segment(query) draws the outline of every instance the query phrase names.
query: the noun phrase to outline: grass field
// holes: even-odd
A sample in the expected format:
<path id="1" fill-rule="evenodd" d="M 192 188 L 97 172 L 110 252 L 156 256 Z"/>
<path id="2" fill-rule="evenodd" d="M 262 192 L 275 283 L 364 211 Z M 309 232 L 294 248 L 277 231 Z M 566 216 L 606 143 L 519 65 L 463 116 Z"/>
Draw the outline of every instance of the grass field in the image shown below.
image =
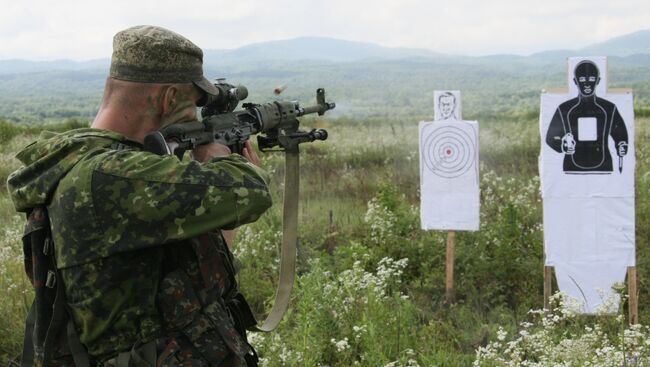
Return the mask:
<path id="1" fill-rule="evenodd" d="M 561 312 L 547 317 L 529 310 L 542 308 L 543 231 L 537 162 L 539 151 L 538 121 L 532 119 L 516 121 L 481 120 L 480 115 L 481 231 L 457 233 L 456 249 L 456 304 L 445 305 L 445 233 L 419 230 L 419 182 L 417 144 L 417 121 L 374 122 L 349 120 L 304 120 L 304 124 L 328 129 L 329 140 L 302 147 L 300 230 L 297 279 L 290 311 L 276 333 L 251 336 L 265 366 L 442 366 L 561 365 L 551 360 L 561 358 L 569 365 L 636 365 L 650 357 L 650 333 L 642 327 L 626 330 L 626 316 L 575 317 Z M 281 233 L 282 156 L 276 153 L 263 156 L 263 164 L 272 171 L 275 205 L 261 220 L 240 230 L 235 251 L 244 266 L 239 275 L 242 289 L 258 314 L 263 315 L 274 295 Z M 23 274 L 20 240 L 23 218 L 14 213 L 4 185 L 0 199 L 2 241 L 0 252 L 0 365 L 16 365 L 22 342 L 22 324 L 31 296 L 30 287 Z M 650 298 L 648 294 L 650 267 L 650 130 L 648 117 L 636 120 L 637 184 L 637 257 L 641 324 L 650 321 Z M 0 129 L 0 182 L 3 186 L 9 172 L 19 167 L 12 155 L 33 138 L 37 129 L 14 131 L 6 126 L 4 135 Z M 603 356 L 605 362 L 593 364 L 579 355 Z"/>

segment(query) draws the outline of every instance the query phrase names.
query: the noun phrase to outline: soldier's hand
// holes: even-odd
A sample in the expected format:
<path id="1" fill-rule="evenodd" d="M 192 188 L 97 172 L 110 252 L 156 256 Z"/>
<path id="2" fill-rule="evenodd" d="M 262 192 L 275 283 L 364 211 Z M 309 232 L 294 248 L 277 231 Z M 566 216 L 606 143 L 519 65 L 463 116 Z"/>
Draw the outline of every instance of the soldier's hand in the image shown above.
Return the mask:
<path id="1" fill-rule="evenodd" d="M 225 145 L 214 142 L 202 145 L 197 147 L 191 151 L 191 158 L 200 162 L 203 163 L 210 161 L 213 157 L 226 156 L 232 153 L 231 152 L 230 149 Z"/>
<path id="2" fill-rule="evenodd" d="M 251 163 L 259 167 L 261 163 L 260 159 L 255 150 L 252 146 L 250 140 L 246 140 L 243 151 L 243 156 Z"/>

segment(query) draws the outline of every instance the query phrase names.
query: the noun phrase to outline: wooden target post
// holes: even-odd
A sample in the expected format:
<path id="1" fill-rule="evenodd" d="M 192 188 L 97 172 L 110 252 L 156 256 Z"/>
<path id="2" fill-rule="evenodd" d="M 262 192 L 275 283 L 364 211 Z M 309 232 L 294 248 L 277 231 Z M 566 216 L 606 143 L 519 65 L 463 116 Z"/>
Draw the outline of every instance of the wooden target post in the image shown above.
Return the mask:
<path id="1" fill-rule="evenodd" d="M 629 297 L 628 301 L 629 317 L 629 324 L 638 324 L 638 302 L 637 279 L 637 274 L 635 266 L 630 266 L 627 271 L 628 293 Z"/>
<path id="2" fill-rule="evenodd" d="M 548 266 L 544 266 L 544 273 L 543 271 L 544 279 L 544 288 L 543 292 L 544 300 L 544 309 L 550 312 L 550 298 L 553 294 L 552 287 L 553 267 Z"/>
<path id="3" fill-rule="evenodd" d="M 637 277 L 636 266 L 631 266 L 627 268 L 628 303 L 629 324 L 638 324 L 638 300 Z M 550 311 L 550 298 L 553 292 L 552 287 L 553 267 L 549 266 L 544 266 L 544 307 L 547 311 Z"/>
<path id="4" fill-rule="evenodd" d="M 455 238 L 456 236 L 455 231 L 450 231 L 447 233 L 446 252 L 446 286 L 445 299 L 447 304 L 453 303 L 455 299 L 454 282 L 454 267 L 455 245 Z"/>

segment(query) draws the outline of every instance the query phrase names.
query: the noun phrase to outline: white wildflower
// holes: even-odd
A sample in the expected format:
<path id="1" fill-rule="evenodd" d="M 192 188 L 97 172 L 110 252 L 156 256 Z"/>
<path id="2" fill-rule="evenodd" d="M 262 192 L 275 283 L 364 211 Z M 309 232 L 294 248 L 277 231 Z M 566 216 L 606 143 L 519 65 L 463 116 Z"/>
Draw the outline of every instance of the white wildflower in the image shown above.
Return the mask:
<path id="1" fill-rule="evenodd" d="M 348 338 L 347 337 L 343 339 L 338 341 L 337 340 L 332 338 L 331 341 L 332 344 L 334 344 L 338 352 L 342 352 L 350 348 L 350 346 L 348 342 Z"/>

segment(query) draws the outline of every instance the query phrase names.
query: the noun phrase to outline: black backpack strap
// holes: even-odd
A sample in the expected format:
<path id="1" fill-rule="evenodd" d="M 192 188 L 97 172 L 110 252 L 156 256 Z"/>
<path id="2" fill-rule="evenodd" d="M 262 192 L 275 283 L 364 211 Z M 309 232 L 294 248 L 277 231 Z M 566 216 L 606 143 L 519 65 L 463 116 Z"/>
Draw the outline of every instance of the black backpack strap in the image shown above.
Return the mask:
<path id="1" fill-rule="evenodd" d="M 60 275 L 58 271 L 49 271 L 46 286 L 48 288 L 55 288 L 55 298 L 52 307 L 52 312 L 50 320 L 43 343 L 44 366 L 49 366 L 51 361 L 55 357 L 53 352 L 55 343 L 66 334 L 62 334 L 65 325 L 68 320 L 68 317 L 65 304 L 65 298 L 64 287 L 62 283 L 59 279 Z M 53 259 L 53 255 L 49 256 Z"/>
<path id="2" fill-rule="evenodd" d="M 33 301 L 31 306 L 26 319 L 24 339 L 22 357 L 20 367 L 34 367 L 34 352 L 33 335 L 35 320 L 35 304 Z"/>
<path id="3" fill-rule="evenodd" d="M 46 241 L 49 236 L 49 222 L 46 209 L 42 207 L 36 207 L 28 215 L 23 238 L 23 249 L 25 265 L 25 270 L 34 287 L 34 300 L 31 313 L 32 317 L 26 324 L 26 340 L 31 339 L 30 345 L 24 347 L 23 358 L 27 361 L 31 359 L 33 363 L 47 365 L 44 348 L 44 343 L 52 315 L 55 296 L 54 288 L 48 286 L 48 277 L 52 281 L 50 262 L 48 258 L 48 247 Z"/>
<path id="4" fill-rule="evenodd" d="M 25 270 L 34 287 L 35 297 L 26 320 L 25 333 L 21 366 L 24 367 L 36 365 L 47 367 L 51 365 L 54 358 L 60 357 L 55 354 L 56 348 L 67 344 L 72 353 L 76 367 L 90 367 L 88 353 L 82 345 L 77 335 L 68 310 L 65 299 L 65 290 L 61 275 L 56 265 L 54 250 L 54 244 L 52 240 L 49 220 L 46 207 L 36 207 L 28 215 L 23 238 L 23 249 L 25 261 Z"/>

